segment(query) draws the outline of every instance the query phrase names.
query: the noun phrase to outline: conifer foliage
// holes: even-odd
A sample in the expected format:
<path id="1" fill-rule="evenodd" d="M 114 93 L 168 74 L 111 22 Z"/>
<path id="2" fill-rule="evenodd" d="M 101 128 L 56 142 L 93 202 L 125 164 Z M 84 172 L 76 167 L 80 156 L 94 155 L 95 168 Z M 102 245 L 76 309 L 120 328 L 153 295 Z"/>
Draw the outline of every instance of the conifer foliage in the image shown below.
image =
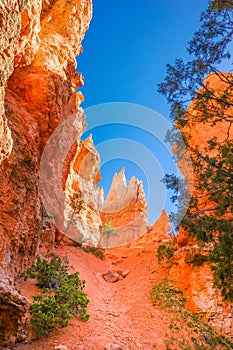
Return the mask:
<path id="1" fill-rule="evenodd" d="M 31 323 L 34 327 L 38 337 L 47 337 L 52 331 L 58 327 L 66 327 L 69 325 L 69 321 L 76 315 L 80 316 L 81 320 L 89 320 L 89 315 L 87 312 L 87 307 L 89 300 L 84 291 L 85 284 L 85 280 L 80 280 L 78 271 L 71 274 L 68 273 L 69 265 L 68 261 L 57 256 L 52 256 L 50 261 L 38 258 L 37 262 L 25 273 L 25 278 L 29 277 L 37 279 L 37 284 L 44 292 L 34 295 L 33 296 L 33 302 L 30 309 L 31 317 Z"/>
<path id="2" fill-rule="evenodd" d="M 177 59 L 173 65 L 167 64 L 167 74 L 163 83 L 159 84 L 159 90 L 166 98 L 171 107 L 171 116 L 183 137 L 191 156 L 194 174 L 194 194 L 186 213 L 180 225 L 192 235 L 203 241 L 208 242 L 211 248 L 209 256 L 214 274 L 215 286 L 221 289 L 223 297 L 227 300 L 233 301 L 233 164 L 233 142 L 232 138 L 233 108 L 233 77 L 231 69 L 232 63 L 230 50 L 233 36 L 233 0 L 216 0 L 210 2 L 206 11 L 202 13 L 200 21 L 200 28 L 194 35 L 187 48 L 191 58 L 189 62 L 185 62 L 181 59 Z M 198 123 L 199 127 L 207 125 L 213 130 L 220 125 L 224 125 L 225 133 L 224 140 L 220 137 L 214 137 L 206 141 L 206 146 L 193 147 L 188 134 L 185 130 L 189 123 Z M 184 191 L 179 193 L 177 183 L 178 179 L 173 174 L 167 174 L 164 179 L 166 187 L 174 190 L 173 201 L 179 199 L 177 214 L 172 214 L 174 223 L 183 203 L 182 198 Z M 217 89 L 210 81 L 211 76 L 219 82 L 221 88 Z M 227 72 L 221 72 L 219 68 L 224 61 L 229 68 Z M 166 137 L 172 144 L 176 138 L 174 131 Z"/>

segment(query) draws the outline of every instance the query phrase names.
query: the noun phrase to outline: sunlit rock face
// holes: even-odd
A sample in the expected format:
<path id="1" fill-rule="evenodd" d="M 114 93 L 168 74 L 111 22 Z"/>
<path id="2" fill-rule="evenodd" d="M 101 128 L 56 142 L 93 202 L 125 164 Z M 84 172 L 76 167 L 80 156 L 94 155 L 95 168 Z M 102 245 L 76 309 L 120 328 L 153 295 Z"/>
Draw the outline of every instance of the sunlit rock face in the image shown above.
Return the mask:
<path id="1" fill-rule="evenodd" d="M 207 320 L 210 320 L 212 325 L 217 329 L 228 335 L 232 339 L 233 316 L 231 303 L 224 302 L 218 289 L 213 288 L 213 273 L 205 258 L 210 248 L 206 244 L 203 248 L 198 245 L 194 238 L 190 238 L 186 232 L 181 229 L 177 241 L 179 249 L 175 254 L 174 261 L 170 271 L 170 276 L 182 289 L 189 300 L 189 304 L 194 311 L 202 313 Z M 213 125 L 200 121 L 201 113 L 196 109 L 194 100 L 189 106 L 186 113 L 187 122 L 180 130 L 182 134 L 186 136 L 190 149 L 190 153 L 192 156 L 192 149 L 198 149 L 203 155 L 210 139 L 216 138 L 217 142 L 221 143 L 227 140 L 233 140 L 233 129 L 225 118 L 221 118 Z M 213 91 L 216 97 L 221 97 L 226 88 L 226 83 L 227 79 L 232 79 L 232 73 L 221 73 L 217 75 L 213 73 L 206 78 L 205 83 L 209 90 Z M 201 198 L 198 203 L 200 210 L 210 209 L 214 206 L 209 198 L 209 194 L 198 188 L 198 177 L 202 175 L 194 173 L 192 178 L 196 181 L 197 185 L 193 187 L 193 195 Z M 223 111 L 215 102 L 211 102 L 208 107 L 216 116 L 222 114 L 232 116 L 233 110 L 232 106 Z M 181 158 L 179 165 L 188 184 L 189 189 L 190 172 L 186 165 L 184 158 Z M 233 95 L 232 89 L 228 89 L 229 97 Z M 209 152 L 209 155 L 216 155 L 216 150 Z"/>
<path id="2" fill-rule="evenodd" d="M 37 255 L 50 251 L 53 247 L 55 226 L 52 219 L 45 210 L 41 200 L 39 188 L 39 172 L 41 155 L 50 136 L 57 127 L 65 120 L 72 115 L 76 116 L 77 141 L 85 128 L 83 113 L 79 108 L 79 103 L 83 100 L 81 93 L 76 94 L 76 89 L 84 83 L 81 74 L 76 74 L 76 57 L 82 50 L 81 42 L 88 27 L 92 14 L 92 7 L 91 0 L 7 0 L 0 4 L 1 43 L 0 54 L 0 202 L 0 268 L 1 280 L 0 299 L 5 301 L 0 303 L 0 313 L 5 315 L 9 310 L 9 315 L 14 314 L 14 321 L 9 329 L 9 322 L 1 322 L 1 330 L 0 345 L 12 344 L 24 337 L 23 326 L 25 322 L 24 315 L 27 308 L 27 302 L 16 293 L 11 280 L 18 274 L 34 262 Z M 55 177 L 48 179 L 56 184 L 56 174 L 51 174 Z"/>
<path id="3" fill-rule="evenodd" d="M 200 121 L 200 117 L 203 117 L 202 113 L 196 109 L 195 104 L 196 100 L 194 100 L 189 106 L 186 113 L 186 118 L 187 122 L 181 129 L 182 134 L 188 137 L 188 141 L 193 148 L 197 147 L 200 151 L 204 151 L 205 147 L 208 146 L 208 141 L 211 139 L 216 137 L 218 142 L 222 142 L 228 139 L 232 141 L 233 135 L 233 131 L 229 124 L 231 124 L 229 120 L 231 118 L 233 110 L 232 106 L 224 110 L 220 105 L 213 101 L 209 102 L 208 107 L 208 111 L 216 117 L 216 123 L 213 125 L 211 125 L 210 121 L 207 123 Z M 226 89 L 229 85 L 226 80 L 229 79 L 232 81 L 233 75 L 230 73 L 219 73 L 219 75 L 213 73 L 208 75 L 204 83 L 207 88 L 214 93 L 216 98 L 221 98 Z M 231 101 L 233 97 L 233 91 L 232 87 L 228 88 L 229 100 Z"/>
<path id="4" fill-rule="evenodd" d="M 94 146 L 91 136 L 84 141 L 78 141 L 76 153 L 71 165 L 71 169 L 66 182 L 66 227 L 68 227 L 66 235 L 78 243 L 86 245 L 98 245 L 100 238 L 100 228 L 102 224 L 99 212 L 98 193 L 95 188 L 100 179 L 100 175 L 99 171 L 100 167 L 100 162 L 99 155 Z"/>
<path id="5" fill-rule="evenodd" d="M 165 210 L 162 210 L 160 217 L 156 221 L 148 230 L 147 233 L 133 243 L 132 246 L 144 246 L 162 242 L 167 240 L 170 239 L 169 234 L 170 231 L 169 218 Z"/>
<path id="6" fill-rule="evenodd" d="M 103 201 L 101 212 L 101 217 L 103 226 L 110 221 L 115 229 L 115 234 L 109 237 L 108 247 L 112 247 L 124 245 L 132 242 L 147 232 L 149 227 L 147 213 L 147 204 L 143 187 L 142 182 L 133 177 L 130 180 L 128 185 L 125 177 L 124 168 L 119 173 L 114 175 L 111 187 L 105 201 Z M 104 235 L 101 240 L 101 246 L 106 245 Z"/>
<path id="7" fill-rule="evenodd" d="M 189 241 L 189 243 L 178 250 L 174 255 L 173 261 L 168 274 L 170 279 L 183 290 L 184 294 L 188 301 L 187 306 L 194 312 L 202 315 L 205 320 L 210 322 L 211 325 L 218 331 L 223 333 L 232 339 L 232 330 L 233 324 L 232 305 L 228 302 L 224 302 L 218 289 L 213 288 L 213 273 L 211 270 L 206 257 L 208 247 L 200 249 L 200 247 L 194 242 Z"/>
<path id="8" fill-rule="evenodd" d="M 221 104 L 211 100 L 207 105 L 207 112 L 214 117 L 207 122 L 200 120 L 204 117 L 201 112 L 197 110 L 196 105 L 197 101 L 195 98 L 188 107 L 185 116 L 186 124 L 179 128 L 182 135 L 186 138 L 189 145 L 189 152 L 191 157 L 195 149 L 204 154 L 206 153 L 205 149 L 209 147 L 208 141 L 214 139 L 220 144 L 228 140 L 233 140 L 233 129 L 230 122 L 233 112 L 233 107 L 230 106 L 224 110 L 221 105 Z M 212 91 L 216 98 L 222 98 L 223 94 L 226 93 L 226 88 L 228 88 L 228 98 L 231 102 L 233 98 L 233 92 L 232 85 L 229 89 L 229 84 L 226 83 L 229 78 L 232 82 L 233 75 L 230 73 L 220 73 L 218 74 L 212 73 L 205 78 L 204 85 L 211 91 Z M 180 158 L 179 165 L 180 168 L 185 177 L 187 189 L 193 192 L 194 197 L 198 194 L 198 177 L 201 175 L 193 173 L 190 169 L 190 165 L 186 163 L 186 158 L 183 153 Z M 208 197 L 208 193 L 204 197 L 202 189 L 202 194 L 199 203 L 200 210 L 204 209 L 208 207 L 211 208 L 211 202 Z M 216 150 L 208 150 L 208 156 L 216 156 Z M 197 186 L 195 186 L 195 181 L 197 182 Z M 174 149 L 176 153 L 176 147 Z"/>

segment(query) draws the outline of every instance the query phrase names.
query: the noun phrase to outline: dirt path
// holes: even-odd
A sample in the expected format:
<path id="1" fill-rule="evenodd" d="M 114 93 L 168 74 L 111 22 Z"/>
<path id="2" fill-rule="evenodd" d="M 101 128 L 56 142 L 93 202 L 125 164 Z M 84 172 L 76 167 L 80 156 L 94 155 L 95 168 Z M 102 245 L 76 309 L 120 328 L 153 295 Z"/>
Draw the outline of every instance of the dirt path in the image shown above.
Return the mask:
<path id="1" fill-rule="evenodd" d="M 86 280 L 86 291 L 91 301 L 87 310 L 92 317 L 86 322 L 82 322 L 76 318 L 72 320 L 70 327 L 64 329 L 60 331 L 46 340 L 29 342 L 28 344 L 22 344 L 14 347 L 19 350 L 31 350 L 54 349 L 54 347 L 61 344 L 66 345 L 69 350 L 73 349 L 86 350 L 103 350 L 107 343 L 116 343 L 124 349 L 132 350 L 141 349 L 148 350 L 161 349 L 165 349 L 164 342 L 164 335 L 167 329 L 166 321 L 161 311 L 153 307 L 149 298 L 149 293 L 152 287 L 161 277 L 161 273 L 156 265 L 155 252 L 155 248 L 151 247 L 147 249 L 137 248 L 132 249 L 128 248 L 121 249 L 109 250 L 108 255 L 106 260 L 102 261 L 91 254 L 86 253 L 75 247 L 68 242 L 57 248 L 57 253 L 61 256 L 67 256 L 71 265 L 80 272 L 80 277 Z M 126 278 L 115 283 L 108 283 L 103 279 L 102 274 L 107 271 L 116 269 L 125 270 L 131 270 Z M 35 286 L 32 286 L 30 281 L 25 285 L 18 285 L 22 292 L 30 299 L 35 290 Z"/>

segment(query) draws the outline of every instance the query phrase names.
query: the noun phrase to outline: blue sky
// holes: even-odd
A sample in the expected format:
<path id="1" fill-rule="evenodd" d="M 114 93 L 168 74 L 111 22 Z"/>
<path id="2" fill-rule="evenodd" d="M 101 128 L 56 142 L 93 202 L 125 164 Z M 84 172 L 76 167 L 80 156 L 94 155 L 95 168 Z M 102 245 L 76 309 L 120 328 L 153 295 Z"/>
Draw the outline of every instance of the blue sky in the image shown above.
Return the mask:
<path id="1" fill-rule="evenodd" d="M 164 97 L 157 92 L 157 84 L 163 81 L 165 76 L 167 63 L 172 64 L 177 57 L 188 58 L 186 50 L 187 44 L 194 32 L 199 26 L 199 18 L 201 13 L 208 5 L 208 0 L 147 0 L 143 2 L 138 0 L 93 0 L 93 18 L 88 31 L 83 42 L 83 54 L 78 57 L 78 70 L 84 75 L 85 85 L 81 90 L 86 98 L 82 106 L 87 112 L 87 123 L 91 123 L 91 118 L 98 118 L 98 114 L 88 112 L 91 106 L 112 102 L 125 102 L 137 104 L 147 107 L 157 112 L 163 117 L 169 119 L 169 108 Z M 121 144 L 122 139 L 133 139 L 151 151 L 160 164 L 164 172 L 174 172 L 174 165 L 170 156 L 161 158 L 164 146 L 162 140 L 160 146 L 146 135 L 139 134 L 138 130 L 132 131 L 132 126 L 126 127 L 110 123 L 104 127 L 100 125 L 92 130 L 87 130 L 93 134 L 94 143 L 97 147 L 108 139 L 108 150 L 118 148 L 116 140 Z M 101 164 L 102 179 L 101 183 L 107 194 L 112 177 L 123 165 L 126 170 L 127 179 L 134 175 L 143 181 L 145 191 L 148 198 L 149 187 L 155 184 L 148 186 L 148 175 L 143 167 L 142 162 L 120 154 L 114 158 Z M 157 183 L 158 195 L 149 214 L 151 223 L 158 218 L 163 207 L 169 212 L 172 208 L 168 200 L 164 200 L 164 188 L 160 181 L 160 173 L 155 172 L 154 183 Z M 101 158 L 107 158 L 102 153 Z"/>

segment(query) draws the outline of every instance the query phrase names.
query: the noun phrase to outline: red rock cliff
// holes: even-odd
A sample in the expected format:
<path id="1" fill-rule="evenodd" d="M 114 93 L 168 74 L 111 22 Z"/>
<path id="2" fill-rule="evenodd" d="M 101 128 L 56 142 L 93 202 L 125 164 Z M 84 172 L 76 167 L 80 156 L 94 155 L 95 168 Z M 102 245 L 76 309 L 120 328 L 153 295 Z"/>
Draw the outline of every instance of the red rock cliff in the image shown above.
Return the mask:
<path id="1" fill-rule="evenodd" d="M 81 75 L 76 73 L 76 57 L 82 50 L 81 42 L 88 27 L 92 14 L 91 0 L 10 0 L 0 5 L 1 41 L 0 56 L 0 182 L 0 272 L 1 277 L 0 294 L 0 345 L 12 344 L 25 336 L 23 329 L 25 311 L 27 307 L 27 301 L 16 292 L 12 284 L 12 279 L 19 273 L 27 268 L 35 259 L 38 254 L 51 250 L 54 240 L 54 226 L 50 216 L 46 212 L 41 201 L 39 190 L 39 165 L 43 150 L 51 134 L 65 119 L 72 115 L 76 115 L 77 140 L 83 131 L 84 123 L 82 111 L 77 108 L 82 97 L 76 90 L 83 83 Z M 57 179 L 53 173 L 55 183 Z"/>
<path id="2" fill-rule="evenodd" d="M 213 274 L 208 263 L 203 260 L 203 266 L 196 266 L 192 264 L 198 257 L 205 256 L 209 249 L 208 245 L 201 247 L 192 239 L 189 238 L 186 232 L 181 231 L 178 240 L 179 249 L 174 256 L 174 263 L 170 271 L 170 277 L 183 289 L 186 296 L 191 300 L 190 304 L 195 312 L 201 312 L 211 323 L 217 329 L 232 337 L 233 319 L 232 304 L 223 301 L 219 291 L 213 287 Z M 229 123 L 223 119 L 218 121 L 213 125 L 202 122 L 200 112 L 195 109 L 195 101 L 192 102 L 187 110 L 186 118 L 188 122 L 185 126 L 181 128 L 181 133 L 186 136 L 191 149 L 197 149 L 201 152 L 204 152 L 209 140 L 215 137 L 218 142 L 222 142 L 228 139 L 233 140 L 233 129 Z M 226 84 L 221 77 L 213 73 L 208 76 L 205 81 L 211 91 L 214 91 L 215 96 L 221 96 L 226 88 Z M 203 209 L 211 207 L 211 202 L 208 198 L 208 193 L 204 193 L 198 187 L 198 174 L 193 173 L 194 178 L 197 182 L 197 186 L 194 185 L 193 191 L 193 195 L 196 196 L 201 193 L 201 199 L 198 206 Z M 189 179 L 190 173 L 182 159 L 179 165 L 186 179 Z M 216 116 L 219 111 L 214 103 L 207 108 L 215 108 Z M 225 113 L 232 115 L 233 111 L 231 106 Z M 231 73 L 222 73 L 227 75 Z"/>

